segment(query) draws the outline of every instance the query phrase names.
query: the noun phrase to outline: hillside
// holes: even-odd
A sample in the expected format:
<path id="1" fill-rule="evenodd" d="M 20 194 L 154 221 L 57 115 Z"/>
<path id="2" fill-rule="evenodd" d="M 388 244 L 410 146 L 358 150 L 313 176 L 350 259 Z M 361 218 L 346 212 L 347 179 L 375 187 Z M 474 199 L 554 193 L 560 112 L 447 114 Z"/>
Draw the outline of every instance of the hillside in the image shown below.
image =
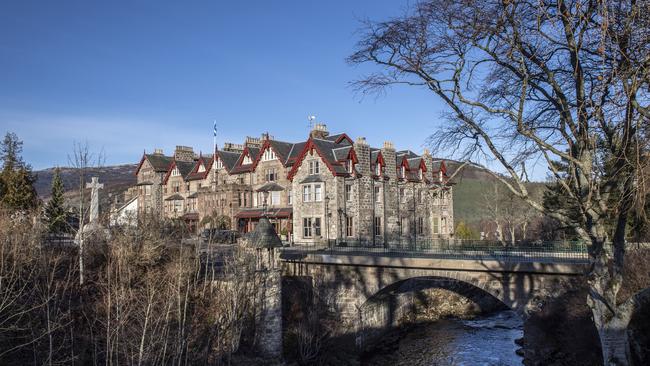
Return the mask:
<path id="1" fill-rule="evenodd" d="M 104 188 L 100 192 L 100 208 L 103 212 L 112 202 L 112 198 L 137 183 L 134 173 L 137 166 L 132 164 L 87 169 L 86 181 L 90 181 L 92 177 L 97 176 L 100 183 L 104 183 Z M 75 207 L 79 204 L 79 193 L 78 189 L 80 176 L 77 169 L 66 167 L 60 168 L 62 178 L 66 192 L 65 199 L 67 205 Z M 40 198 L 45 200 L 49 199 L 51 183 L 54 173 L 54 168 L 49 168 L 44 170 L 36 171 L 37 179 L 35 186 Z M 89 194 L 86 194 L 86 201 L 89 200 Z"/>

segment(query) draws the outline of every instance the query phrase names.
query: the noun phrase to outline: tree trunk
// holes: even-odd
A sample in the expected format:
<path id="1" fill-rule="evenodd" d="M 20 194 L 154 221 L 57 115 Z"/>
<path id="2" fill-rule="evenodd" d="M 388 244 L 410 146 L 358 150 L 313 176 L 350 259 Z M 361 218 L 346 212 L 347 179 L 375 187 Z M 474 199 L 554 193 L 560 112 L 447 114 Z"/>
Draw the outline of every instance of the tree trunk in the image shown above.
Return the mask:
<path id="1" fill-rule="evenodd" d="M 595 324 L 599 334 L 604 364 L 609 365 L 624 366 L 629 365 L 628 356 L 627 324 L 631 315 L 631 311 L 618 306 L 616 299 L 621 282 L 622 275 L 617 266 L 613 266 L 610 256 L 605 248 L 604 240 L 593 239 L 590 253 L 592 266 L 588 279 L 590 290 L 587 302 L 592 312 Z"/>

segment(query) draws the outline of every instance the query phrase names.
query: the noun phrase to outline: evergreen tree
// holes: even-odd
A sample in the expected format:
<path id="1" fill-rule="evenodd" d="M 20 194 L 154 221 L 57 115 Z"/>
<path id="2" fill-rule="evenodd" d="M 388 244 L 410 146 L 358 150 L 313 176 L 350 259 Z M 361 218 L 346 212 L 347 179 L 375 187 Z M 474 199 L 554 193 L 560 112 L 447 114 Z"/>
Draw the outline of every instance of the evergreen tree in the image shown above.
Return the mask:
<path id="1" fill-rule="evenodd" d="M 56 168 L 53 178 L 51 188 L 51 197 L 44 210 L 45 220 L 48 226 L 48 232 L 58 234 L 66 231 L 67 215 L 64 205 L 64 187 L 63 182 L 60 176 L 60 172 L 59 168 Z"/>
<path id="2" fill-rule="evenodd" d="M 14 133 L 7 133 L 0 145 L 0 158 L 2 161 L 2 170 L 0 173 L 0 201 L 5 207 L 15 210 L 26 210 L 34 208 L 38 205 L 38 198 L 34 185 L 36 178 L 33 174 L 30 166 L 24 163 L 21 156 L 22 148 L 22 143 Z"/>

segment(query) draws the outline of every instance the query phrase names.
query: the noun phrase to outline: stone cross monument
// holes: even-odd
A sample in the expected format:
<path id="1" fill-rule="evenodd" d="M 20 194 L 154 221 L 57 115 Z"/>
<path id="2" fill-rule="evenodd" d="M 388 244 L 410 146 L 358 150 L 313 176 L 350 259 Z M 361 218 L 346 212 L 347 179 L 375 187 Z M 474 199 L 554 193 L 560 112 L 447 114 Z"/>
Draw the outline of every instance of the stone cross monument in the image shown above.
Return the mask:
<path id="1" fill-rule="evenodd" d="M 99 217 L 99 189 L 103 189 L 105 185 L 98 183 L 98 177 L 92 177 L 91 183 L 87 183 L 86 188 L 91 188 L 91 200 L 90 207 L 89 224 L 97 224 Z"/>

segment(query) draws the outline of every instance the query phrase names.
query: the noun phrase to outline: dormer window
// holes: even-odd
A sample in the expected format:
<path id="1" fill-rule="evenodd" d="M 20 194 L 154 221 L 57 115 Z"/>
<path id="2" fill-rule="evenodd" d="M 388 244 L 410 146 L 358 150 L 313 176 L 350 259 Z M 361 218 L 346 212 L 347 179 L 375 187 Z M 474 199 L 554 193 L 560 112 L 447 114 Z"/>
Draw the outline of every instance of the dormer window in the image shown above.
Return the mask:
<path id="1" fill-rule="evenodd" d="M 180 176 L 180 172 L 178 168 L 175 167 L 172 171 L 171 174 L 172 177 Z"/>
<path id="2" fill-rule="evenodd" d="M 276 160 L 277 158 L 277 157 L 274 151 L 270 148 L 269 148 L 265 150 L 262 159 L 262 161 L 267 161 Z"/>
<path id="3" fill-rule="evenodd" d="M 246 155 L 243 160 L 242 165 L 245 165 L 252 164 L 252 158 L 251 160 L 250 156 Z"/>
<path id="4" fill-rule="evenodd" d="M 200 173 L 205 172 L 206 169 L 205 168 L 203 164 L 201 164 L 200 166 L 199 164 L 198 171 L 196 172 Z"/>
<path id="5" fill-rule="evenodd" d="M 422 180 L 423 178 L 423 171 L 421 167 L 418 172 L 419 179 Z"/>
<path id="6" fill-rule="evenodd" d="M 223 168 L 223 164 L 221 160 L 219 158 L 215 163 L 215 169 L 221 169 Z"/>
<path id="7" fill-rule="evenodd" d="M 350 174 L 354 173 L 353 172 L 353 164 L 352 160 L 347 160 L 346 163 L 346 171 Z"/>

